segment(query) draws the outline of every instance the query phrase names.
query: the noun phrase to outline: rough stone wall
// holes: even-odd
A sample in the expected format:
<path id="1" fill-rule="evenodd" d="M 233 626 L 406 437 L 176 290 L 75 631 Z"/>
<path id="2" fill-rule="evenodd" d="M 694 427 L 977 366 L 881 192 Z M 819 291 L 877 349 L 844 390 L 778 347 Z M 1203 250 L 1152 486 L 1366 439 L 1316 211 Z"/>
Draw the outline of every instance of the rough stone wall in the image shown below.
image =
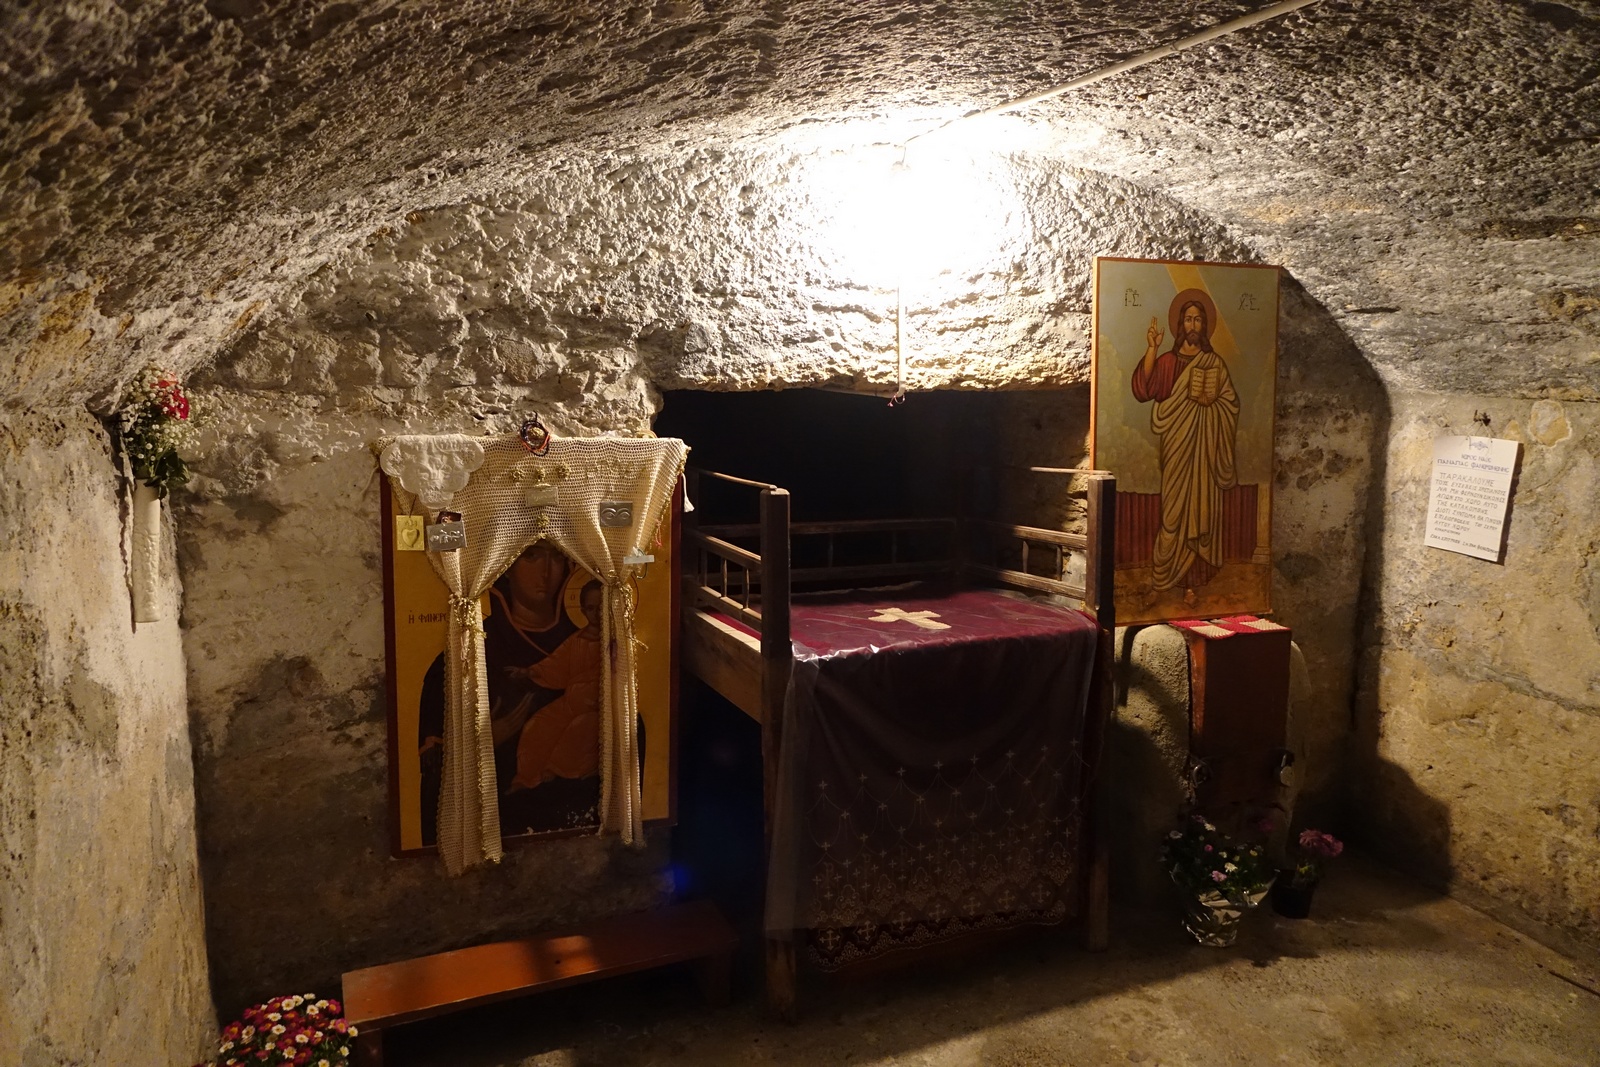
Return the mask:
<path id="1" fill-rule="evenodd" d="M 403 226 L 379 228 L 342 260 L 317 273 L 299 298 L 231 347 L 216 369 L 217 384 L 254 393 L 284 391 L 330 405 L 396 414 L 444 407 L 480 418 L 499 416 L 531 397 L 560 420 L 571 410 L 595 411 L 579 423 L 643 427 L 652 407 L 626 406 L 614 387 L 645 378 L 658 387 L 739 389 L 818 385 L 887 390 L 893 386 L 895 279 L 902 269 L 897 228 L 882 221 L 901 193 L 890 184 L 897 150 L 871 145 L 853 150 L 692 150 L 573 157 L 486 198 L 411 213 Z M 939 177 L 918 201 L 935 215 L 908 220 L 910 263 L 904 265 L 909 385 L 916 388 L 1045 387 L 1088 379 L 1089 253 L 1250 256 L 1250 249 L 1168 198 L 1066 164 L 1059 155 L 1017 152 L 918 164 Z"/>
<path id="2" fill-rule="evenodd" d="M 42 1067 L 88 1064 L 135 1067 L 193 1062 L 215 1035 L 203 936 L 184 669 L 177 617 L 178 590 L 170 537 L 163 558 L 167 620 L 134 627 L 124 566 L 123 505 L 104 432 L 82 410 L 57 414 L 17 414 L 0 422 L 0 739 L 0 1063 Z"/>
<path id="3" fill-rule="evenodd" d="M 803 136 L 851 122 L 876 124 L 878 141 L 894 144 L 982 106 L 1015 99 L 1263 6 L 1261 0 L 1062 0 L 1049 4 L 758 0 L 529 4 L 506 0 L 297 0 L 153 0 L 133 8 L 106 0 L 11 6 L 0 50 L 0 288 L 0 403 L 41 404 L 104 395 L 154 353 L 186 369 L 209 358 L 365 232 L 429 204 L 456 202 L 538 171 L 546 155 Z M 1451 380 L 1560 380 L 1593 393 L 1597 368 L 1574 363 L 1511 371 L 1458 350 L 1490 330 L 1571 353 L 1570 338 L 1529 295 L 1595 295 L 1590 259 L 1524 255 L 1522 238 L 1595 232 L 1598 216 L 1592 179 L 1600 155 L 1593 60 L 1600 31 L 1594 0 L 1506 3 L 1501 0 L 1326 0 L 1315 7 L 1027 110 L 1087 152 L 1083 164 L 1145 180 L 1280 246 L 1268 258 L 1291 265 L 1369 354 L 1419 389 Z"/>
<path id="4" fill-rule="evenodd" d="M 1396 862 L 1515 926 L 1568 951 L 1600 959 L 1600 706 L 1600 404 L 1433 394 L 1396 394 L 1382 490 L 1388 506 L 1372 515 L 1370 560 L 1351 811 L 1362 823 L 1364 841 Z M 1423 546 L 1433 439 L 1438 435 L 1472 433 L 1518 440 L 1522 449 L 1503 566 Z M 1488 427 L 1472 420 L 1487 413 Z"/>
<path id="5" fill-rule="evenodd" d="M 651 903 L 662 894 L 660 841 L 642 856 L 590 839 L 514 852 L 500 868 L 449 882 L 430 861 L 387 859 L 381 577 L 370 439 L 402 429 L 504 430 L 532 409 L 565 434 L 646 429 L 664 388 L 755 389 L 819 384 L 877 391 L 892 386 L 895 294 L 870 237 L 872 197 L 895 157 L 876 148 L 853 154 L 820 148 L 813 152 L 683 150 L 628 159 L 589 155 L 549 165 L 542 178 L 480 200 L 414 213 L 316 274 L 298 302 L 252 327 L 201 380 L 223 408 L 183 510 L 181 555 L 213 968 L 223 1008 L 275 985 L 316 983 L 340 969 Z M 1034 432 L 1005 438 L 1019 460 L 1082 447 L 1087 405 L 1090 255 L 1100 253 L 1241 260 L 1252 251 L 1211 222 L 1163 197 L 1042 153 L 977 156 L 964 176 L 1004 213 L 988 237 L 908 284 L 908 382 L 915 388 L 1059 388 L 1006 395 L 1001 405 L 1035 410 Z M 1371 378 L 1323 311 L 1294 291 L 1286 295 L 1283 421 L 1296 483 L 1279 486 L 1279 550 L 1314 558 L 1282 582 L 1318 687 L 1311 768 L 1331 782 L 1348 716 L 1350 656 L 1371 434 Z M 285 801 L 314 820 L 315 835 L 270 817 Z M 936 237 L 961 236 L 958 210 Z"/>

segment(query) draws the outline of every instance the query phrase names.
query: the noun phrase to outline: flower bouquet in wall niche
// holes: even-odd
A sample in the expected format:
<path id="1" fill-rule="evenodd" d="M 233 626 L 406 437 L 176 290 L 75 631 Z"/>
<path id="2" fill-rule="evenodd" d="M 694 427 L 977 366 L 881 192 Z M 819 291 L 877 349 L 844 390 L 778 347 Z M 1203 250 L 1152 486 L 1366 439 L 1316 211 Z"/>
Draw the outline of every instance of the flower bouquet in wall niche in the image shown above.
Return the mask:
<path id="1" fill-rule="evenodd" d="M 1314 891 L 1321 879 L 1326 862 L 1340 855 L 1343 849 L 1342 842 L 1331 835 L 1315 829 L 1305 829 L 1298 837 L 1298 847 L 1293 857 L 1295 866 L 1281 871 L 1272 889 L 1271 901 L 1274 912 L 1289 918 L 1305 918 L 1309 916 Z"/>
<path id="2" fill-rule="evenodd" d="M 239 1019 L 224 1028 L 216 1059 L 195 1067 L 253 1067 L 291 1064 L 297 1067 L 345 1067 L 349 1064 L 357 1028 L 342 1018 L 342 1007 L 337 1000 L 317 999 L 310 994 L 279 997 L 247 1009 Z"/>
<path id="3" fill-rule="evenodd" d="M 122 407 L 120 437 L 134 476 L 134 497 L 132 509 L 133 543 L 131 557 L 134 616 L 137 623 L 159 620 L 158 604 L 161 500 L 174 488 L 188 481 L 188 470 L 178 451 L 192 435 L 196 421 L 192 404 L 174 373 L 156 368 L 146 368 L 131 388 Z"/>
<path id="4" fill-rule="evenodd" d="M 1161 856 L 1163 866 L 1185 898 L 1185 929 L 1201 944 L 1220 947 L 1234 944 L 1243 915 L 1261 903 L 1274 877 L 1260 845 L 1238 843 L 1203 816 L 1194 813 L 1168 834 Z"/>

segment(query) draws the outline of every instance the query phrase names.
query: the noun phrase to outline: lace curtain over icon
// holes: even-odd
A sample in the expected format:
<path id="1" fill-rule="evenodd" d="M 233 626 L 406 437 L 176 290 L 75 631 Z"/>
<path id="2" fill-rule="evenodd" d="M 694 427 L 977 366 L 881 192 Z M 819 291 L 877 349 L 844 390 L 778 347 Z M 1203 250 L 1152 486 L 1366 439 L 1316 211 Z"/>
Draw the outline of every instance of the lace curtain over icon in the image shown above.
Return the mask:
<path id="1" fill-rule="evenodd" d="M 451 592 L 445 664 L 445 737 L 438 838 L 440 856 L 452 875 L 502 856 L 498 801 L 480 599 L 525 547 L 542 540 L 553 544 L 603 583 L 602 640 L 609 653 L 603 660 L 601 734 L 601 827 L 630 843 L 642 842 L 642 799 L 639 785 L 633 579 L 638 567 L 628 559 L 642 557 L 668 509 L 687 454 L 686 445 L 675 439 L 584 438 L 551 440 L 547 450 L 533 454 L 516 434 L 485 438 L 456 435 L 411 435 L 383 440 L 374 447 L 399 499 L 428 512 L 457 513 L 464 526 L 465 545 L 454 551 L 429 551 L 430 564 Z M 602 522 L 601 504 L 630 503 L 630 523 Z"/>

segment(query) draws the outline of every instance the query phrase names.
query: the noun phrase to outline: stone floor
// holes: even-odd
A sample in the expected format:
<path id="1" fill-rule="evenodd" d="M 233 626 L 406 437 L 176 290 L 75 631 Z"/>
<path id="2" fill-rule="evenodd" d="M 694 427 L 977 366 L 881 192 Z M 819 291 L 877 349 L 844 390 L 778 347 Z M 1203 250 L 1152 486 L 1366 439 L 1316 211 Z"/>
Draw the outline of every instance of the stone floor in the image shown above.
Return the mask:
<path id="1" fill-rule="evenodd" d="M 755 981 L 743 982 L 732 1007 L 709 1011 L 698 1002 L 686 975 L 641 976 L 496 1006 L 395 1031 L 389 1039 L 390 1067 L 629 1067 L 653 1064 L 936 1065 L 1266 1065 L 1600 1065 L 1600 975 L 1456 903 L 1352 857 L 1320 888 L 1312 921 L 1284 921 L 1263 908 L 1232 949 L 1206 949 L 1184 941 L 1174 913 L 1120 914 L 1110 952 L 1089 956 L 1067 941 L 1047 940 L 972 962 L 853 984 L 812 981 L 803 987 L 802 1020 L 792 1027 L 767 1018 Z"/>

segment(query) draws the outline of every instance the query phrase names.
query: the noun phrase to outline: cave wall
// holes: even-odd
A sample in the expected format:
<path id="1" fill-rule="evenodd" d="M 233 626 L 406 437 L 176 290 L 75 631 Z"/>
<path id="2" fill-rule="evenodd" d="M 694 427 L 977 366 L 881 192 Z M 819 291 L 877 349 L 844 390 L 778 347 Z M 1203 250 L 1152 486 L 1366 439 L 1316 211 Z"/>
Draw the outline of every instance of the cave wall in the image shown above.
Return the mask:
<path id="1" fill-rule="evenodd" d="M 136 1066 L 193 1062 L 215 1034 L 204 940 L 178 591 L 170 533 L 163 554 L 165 621 L 134 626 L 125 571 L 124 502 L 105 434 L 96 420 L 80 409 L 56 413 L 11 413 L 0 420 L 0 730 L 0 1063 L 42 1067 L 87 1063 Z"/>
<path id="2" fill-rule="evenodd" d="M 665 389 L 743 390 L 822 385 L 880 392 L 893 384 L 894 294 L 850 228 L 863 225 L 852 182 L 886 172 L 894 156 L 876 147 L 860 152 L 689 149 L 638 158 L 582 157 L 555 162 L 541 179 L 481 199 L 414 212 L 404 226 L 381 229 L 313 277 L 299 301 L 255 325 L 197 381 L 221 408 L 183 501 L 181 555 L 208 921 L 219 1002 L 224 1008 L 284 983 L 311 988 L 338 970 L 651 904 L 670 890 L 661 834 L 640 854 L 599 839 L 572 839 L 513 852 L 501 866 L 449 881 L 431 860 L 388 858 L 381 569 L 371 439 L 402 430 L 504 431 L 533 410 L 564 434 L 646 430 Z M 1087 409 L 1089 270 L 1092 253 L 1241 260 L 1252 250 L 1221 227 L 1159 195 L 1042 154 L 998 153 L 971 162 L 994 234 L 965 261 L 953 256 L 907 286 L 912 388 L 1010 390 L 990 400 L 1039 411 L 1032 441 L 1006 434 L 1021 459 L 1081 448 Z M 1350 654 L 1373 423 L 1372 380 L 1328 316 L 1298 292 L 1286 294 L 1280 425 L 1290 463 L 1274 521 L 1290 571 L 1281 584 L 1284 609 L 1303 634 L 1318 690 L 1313 766 L 1324 788 L 1333 780 L 1348 719 Z M 269 814 L 287 802 L 304 815 L 281 826 Z"/>
<path id="3" fill-rule="evenodd" d="M 1408 870 L 1559 949 L 1600 959 L 1600 716 L 1600 406 L 1592 402 L 1396 392 L 1381 484 L 1386 506 L 1372 520 L 1350 811 L 1366 844 Z M 1502 565 L 1422 546 L 1434 437 L 1449 434 L 1490 436 L 1519 441 L 1521 453 Z"/>

